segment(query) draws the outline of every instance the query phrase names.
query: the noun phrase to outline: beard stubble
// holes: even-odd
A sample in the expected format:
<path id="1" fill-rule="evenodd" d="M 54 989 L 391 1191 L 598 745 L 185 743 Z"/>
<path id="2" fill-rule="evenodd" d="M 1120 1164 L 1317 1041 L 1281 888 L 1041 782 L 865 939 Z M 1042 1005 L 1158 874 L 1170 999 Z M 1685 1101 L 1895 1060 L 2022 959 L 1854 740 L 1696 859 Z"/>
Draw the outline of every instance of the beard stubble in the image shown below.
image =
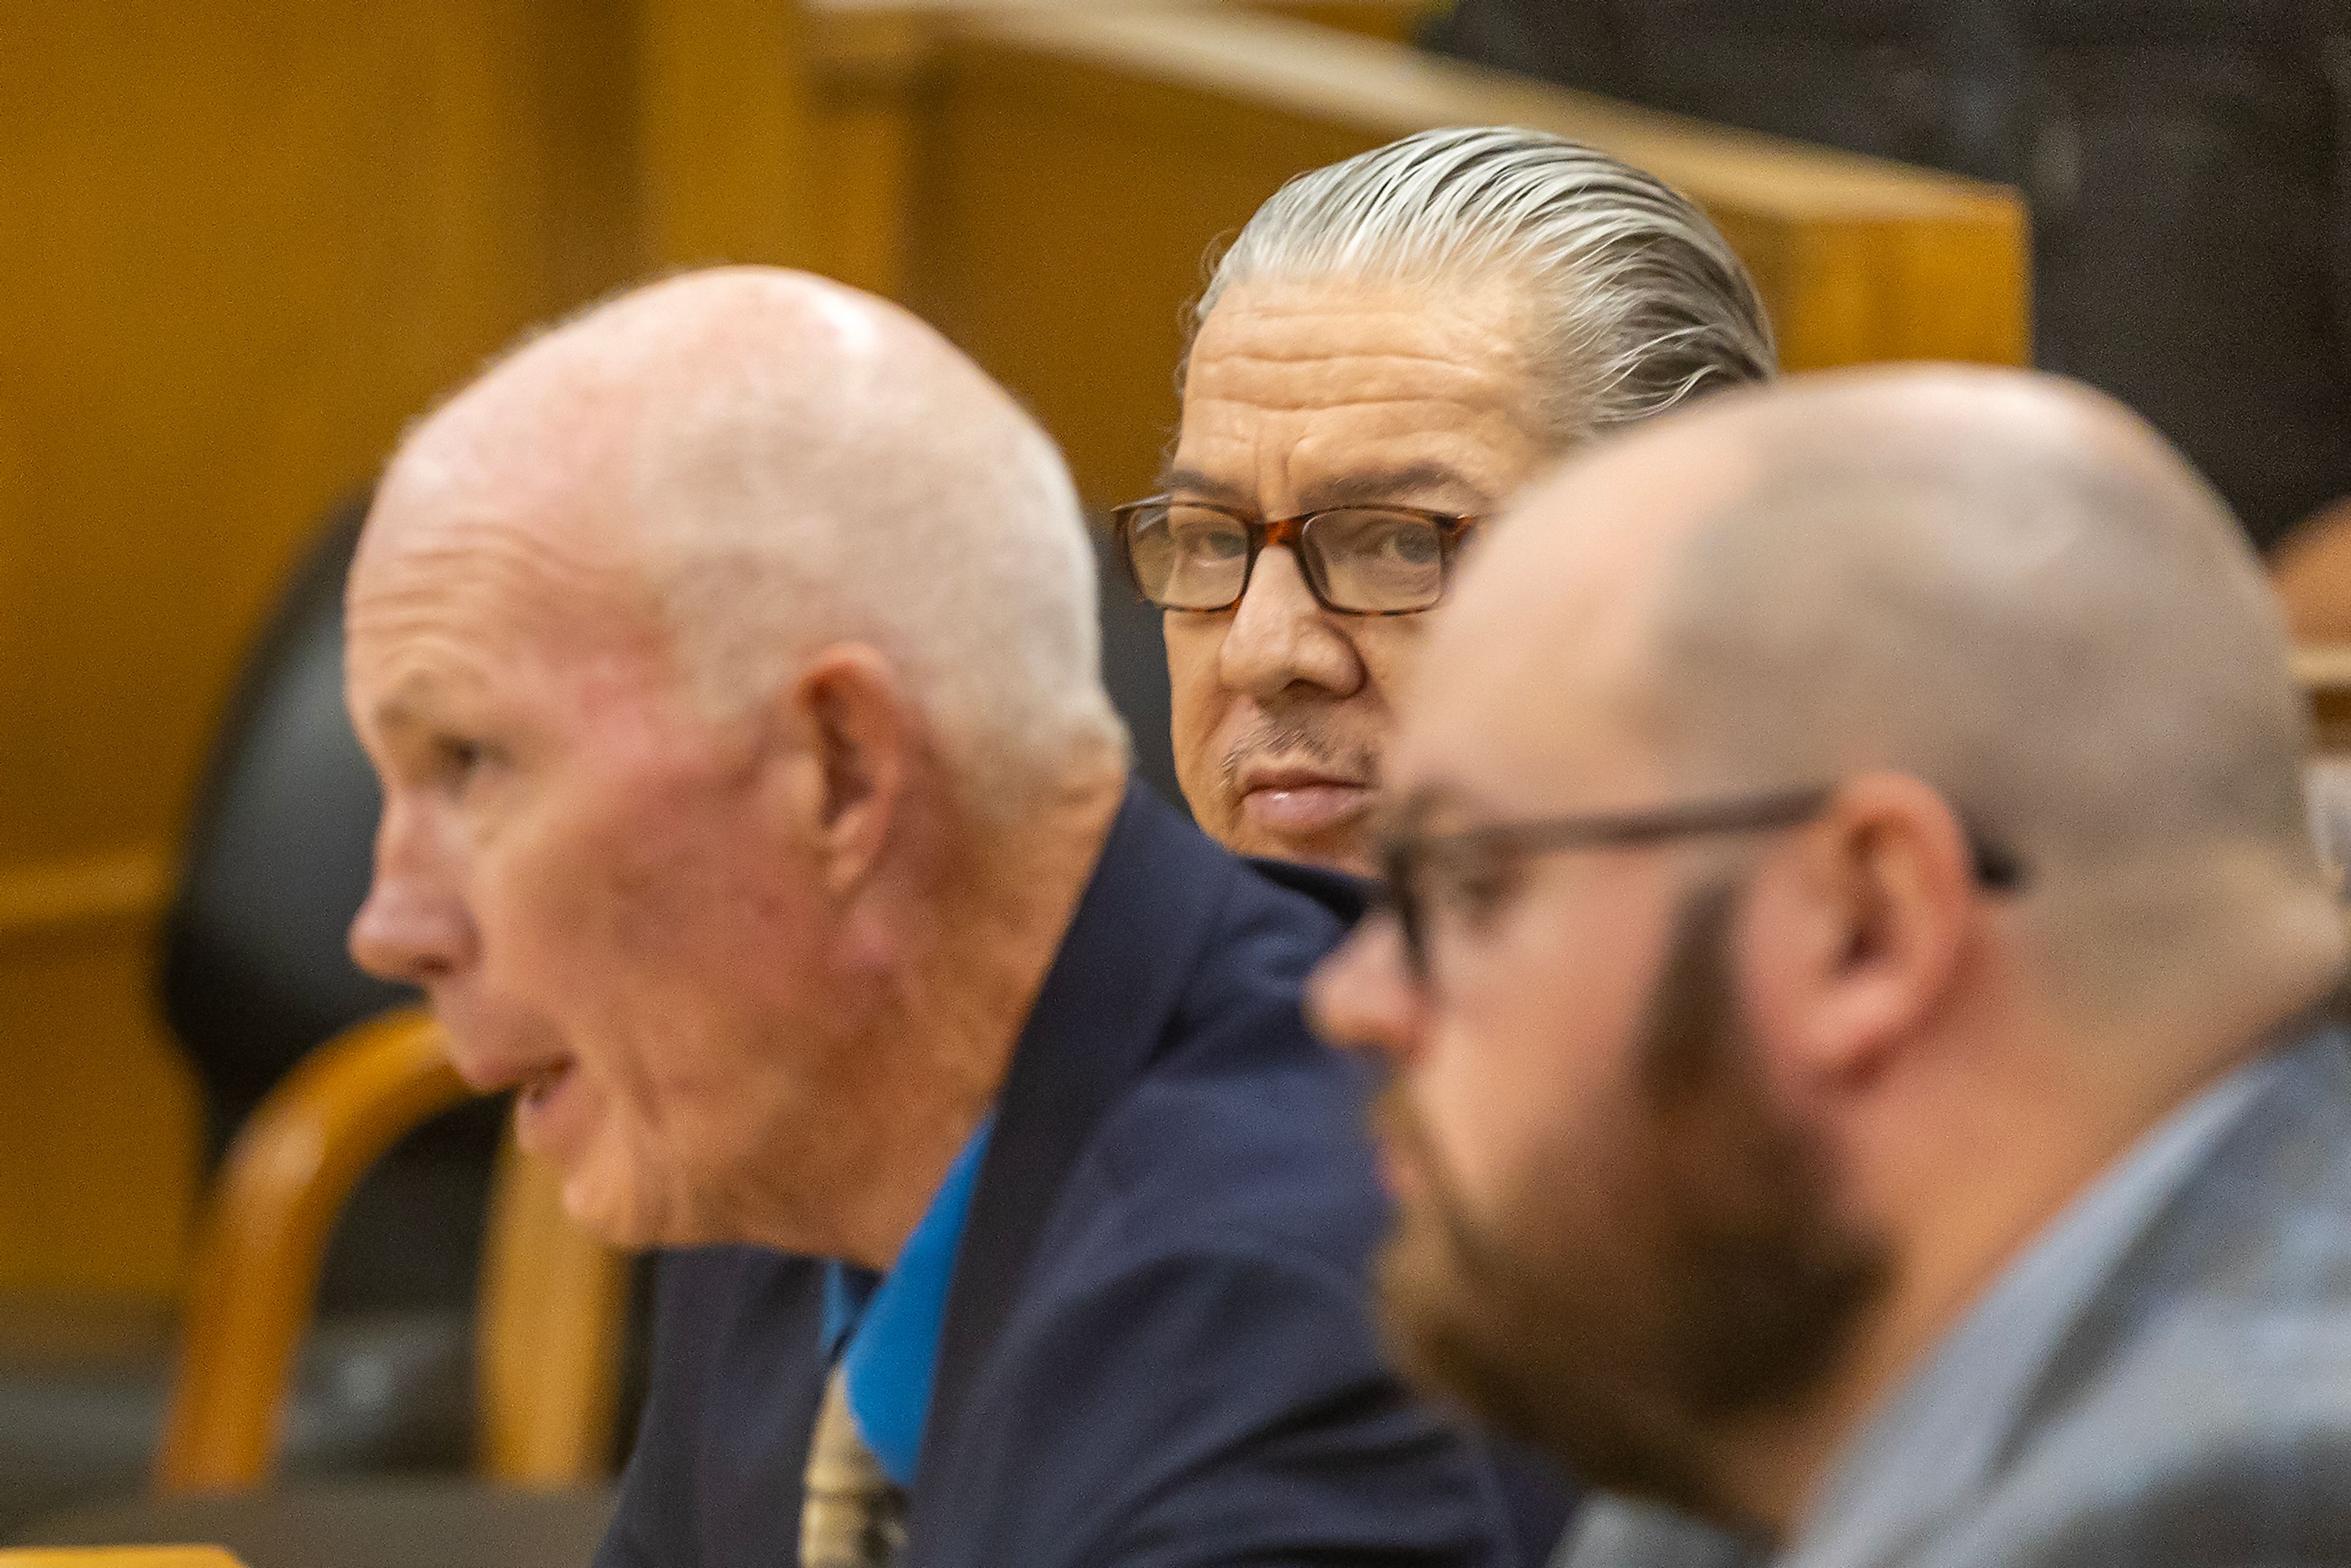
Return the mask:
<path id="1" fill-rule="evenodd" d="M 1573 1175 L 1593 1166 L 1559 1148 L 1540 1162 L 1541 1176 L 1489 1218 L 1474 1216 L 1425 1131 L 1393 1085 L 1374 1110 L 1381 1132 L 1409 1152 L 1423 1176 L 1419 1199 L 1403 1206 L 1379 1262 L 1380 1309 L 1390 1344 L 1409 1379 L 1554 1458 L 1584 1481 L 1740 1525 L 1708 1479 L 1708 1455 L 1723 1423 L 1798 1405 L 1819 1387 L 1867 1308 L 1882 1294 L 1888 1261 L 1883 1242 L 1834 1218 L 1816 1140 L 1771 1102 L 1729 972 L 1728 937 L 1738 886 L 1720 883 L 1686 898 L 1635 1047 L 1638 1107 L 1621 1168 L 1636 1174 L 1623 1192 L 1599 1193 Z"/>

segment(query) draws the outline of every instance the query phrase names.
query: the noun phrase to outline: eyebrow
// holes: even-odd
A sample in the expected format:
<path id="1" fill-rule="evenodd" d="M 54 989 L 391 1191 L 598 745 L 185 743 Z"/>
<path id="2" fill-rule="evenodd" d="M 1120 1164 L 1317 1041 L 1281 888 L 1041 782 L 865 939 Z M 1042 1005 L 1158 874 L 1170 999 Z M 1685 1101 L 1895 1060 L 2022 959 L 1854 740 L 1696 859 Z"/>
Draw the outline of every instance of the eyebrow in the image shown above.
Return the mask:
<path id="1" fill-rule="evenodd" d="M 368 710 L 367 716 L 371 727 L 379 734 L 394 736 L 413 731 L 423 727 L 423 719 L 411 700 L 404 695 L 395 695 L 380 701 Z"/>
<path id="2" fill-rule="evenodd" d="M 1192 469 L 1181 467 L 1172 467 L 1163 473 L 1159 485 L 1161 493 L 1186 495 L 1223 504 L 1240 505 L 1248 499 L 1240 487 Z"/>
<path id="3" fill-rule="evenodd" d="M 446 701 L 450 685 L 445 677 L 433 672 L 413 669 L 400 675 L 367 711 L 370 720 L 380 732 L 393 733 L 430 728 L 435 724 L 431 711 Z"/>
<path id="4" fill-rule="evenodd" d="M 1475 499 L 1474 511 L 1491 505 L 1484 490 L 1452 466 L 1439 463 L 1416 463 L 1387 468 L 1360 469 L 1308 486 L 1299 498 L 1305 512 L 1348 507 L 1405 503 L 1405 498 L 1447 490 Z M 1168 470 L 1161 481 L 1164 492 L 1192 496 L 1210 501 L 1244 508 L 1251 498 L 1241 487 L 1192 469 L 1178 467 Z"/>

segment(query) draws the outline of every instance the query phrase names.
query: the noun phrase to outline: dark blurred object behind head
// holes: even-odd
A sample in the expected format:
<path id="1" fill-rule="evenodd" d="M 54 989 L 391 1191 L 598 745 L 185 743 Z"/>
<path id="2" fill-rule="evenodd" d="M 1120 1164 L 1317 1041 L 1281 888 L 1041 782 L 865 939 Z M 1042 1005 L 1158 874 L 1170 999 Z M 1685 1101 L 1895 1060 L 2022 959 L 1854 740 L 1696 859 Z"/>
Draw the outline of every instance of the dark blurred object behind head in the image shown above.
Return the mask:
<path id="1" fill-rule="evenodd" d="M 1451 54 L 1650 106 L 2016 184 L 2032 214 L 2037 361 L 2093 383 L 2142 412 L 2211 476 L 2263 549 L 2351 487 L 2351 6 L 2340 0 L 1463 0 L 1428 28 L 1426 42 Z"/>

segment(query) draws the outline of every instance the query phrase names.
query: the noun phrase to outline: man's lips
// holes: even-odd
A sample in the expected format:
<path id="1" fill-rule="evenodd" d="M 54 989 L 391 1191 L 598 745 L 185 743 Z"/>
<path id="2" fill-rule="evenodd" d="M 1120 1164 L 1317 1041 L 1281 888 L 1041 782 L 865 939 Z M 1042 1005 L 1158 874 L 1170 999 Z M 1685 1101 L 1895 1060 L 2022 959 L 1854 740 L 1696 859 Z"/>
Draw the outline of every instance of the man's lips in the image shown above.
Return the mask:
<path id="1" fill-rule="evenodd" d="M 1299 768 L 1253 768 L 1244 771 L 1240 780 L 1242 811 L 1255 826 L 1280 834 L 1301 836 L 1328 831 L 1355 820 L 1370 808 L 1372 789 L 1362 780 L 1327 772 Z"/>
<path id="2" fill-rule="evenodd" d="M 571 1064 L 568 1060 L 542 1065 L 520 1075 L 516 1081 L 518 1100 L 528 1105 L 541 1105 L 552 1094 L 572 1070 Z"/>
<path id="3" fill-rule="evenodd" d="M 577 1099 L 575 1069 L 569 1060 L 538 1067 L 517 1080 L 515 1110 L 517 1141 L 526 1151 L 541 1155 L 553 1155 L 564 1141 L 561 1134 L 569 1119 L 565 1113 Z"/>
<path id="4" fill-rule="evenodd" d="M 470 1087 L 485 1094 L 513 1089 L 517 1141 L 529 1153 L 551 1155 L 590 1107 L 580 1088 L 576 1060 L 549 1030 L 479 1030 L 477 1019 L 450 998 L 436 995 L 434 1007 L 446 1031 L 451 1064 Z"/>
<path id="5" fill-rule="evenodd" d="M 442 1029 L 450 1062 L 461 1078 L 477 1092 L 486 1094 L 518 1086 L 568 1065 L 571 1058 L 551 1030 L 519 1026 L 501 1009 L 485 1009 L 453 988 L 438 988 L 430 994 L 431 1009 Z"/>
<path id="6" fill-rule="evenodd" d="M 458 1028 L 443 1019 L 449 1042 L 449 1062 L 467 1085 L 479 1093 L 487 1094 L 528 1084 L 534 1079 L 549 1073 L 566 1065 L 569 1059 L 553 1056 L 522 1056 L 501 1053 L 494 1048 L 486 1051 Z"/>

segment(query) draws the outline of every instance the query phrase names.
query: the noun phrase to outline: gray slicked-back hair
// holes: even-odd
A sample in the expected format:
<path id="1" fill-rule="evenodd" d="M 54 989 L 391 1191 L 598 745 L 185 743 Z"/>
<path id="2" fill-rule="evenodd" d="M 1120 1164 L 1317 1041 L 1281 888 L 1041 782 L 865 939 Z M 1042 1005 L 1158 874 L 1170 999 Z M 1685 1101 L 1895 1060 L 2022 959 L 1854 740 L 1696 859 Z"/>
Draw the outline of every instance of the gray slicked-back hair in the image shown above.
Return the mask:
<path id="1" fill-rule="evenodd" d="M 1228 289 L 1258 278 L 1436 281 L 1516 274 L 1529 291 L 1535 337 L 1527 346 L 1549 434 L 1557 447 L 1663 412 L 1699 393 L 1770 378 L 1776 365 L 1771 332 L 1750 277 L 1725 239 L 1692 204 L 1659 181 L 1602 152 L 1554 134 L 1508 126 L 1424 131 L 1293 179 L 1259 210 L 1218 262 L 1192 319 L 1194 332 Z"/>

